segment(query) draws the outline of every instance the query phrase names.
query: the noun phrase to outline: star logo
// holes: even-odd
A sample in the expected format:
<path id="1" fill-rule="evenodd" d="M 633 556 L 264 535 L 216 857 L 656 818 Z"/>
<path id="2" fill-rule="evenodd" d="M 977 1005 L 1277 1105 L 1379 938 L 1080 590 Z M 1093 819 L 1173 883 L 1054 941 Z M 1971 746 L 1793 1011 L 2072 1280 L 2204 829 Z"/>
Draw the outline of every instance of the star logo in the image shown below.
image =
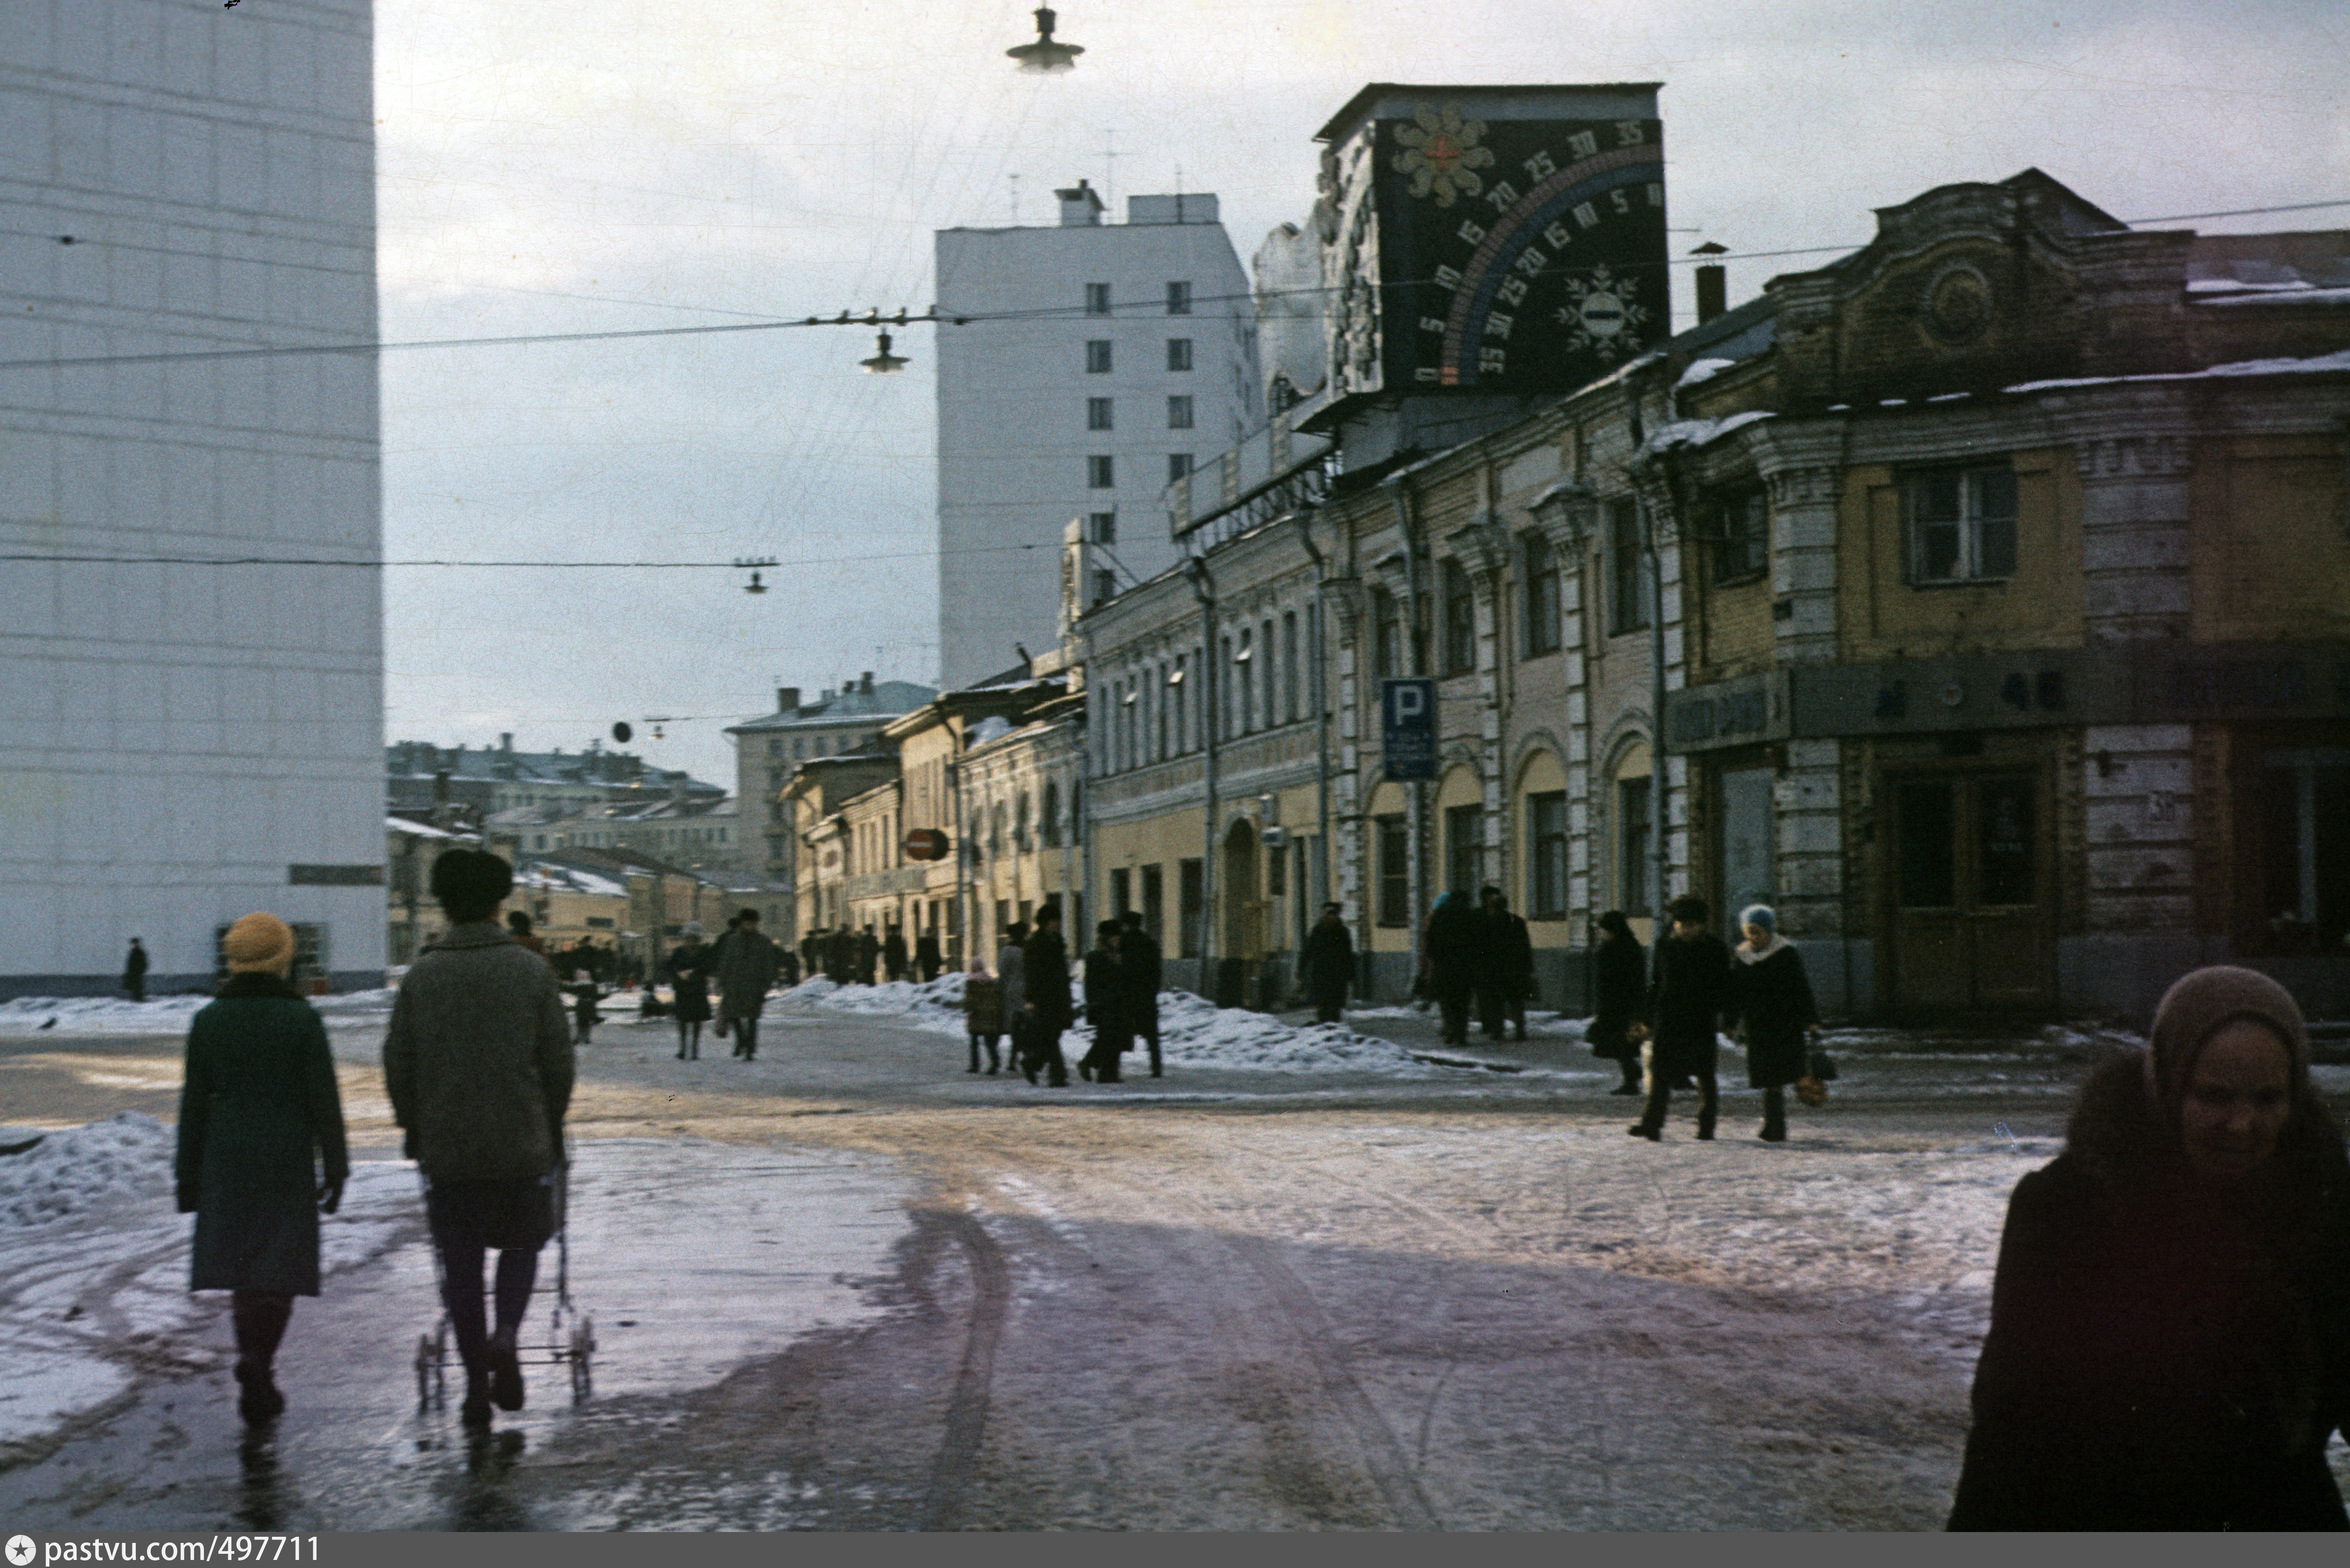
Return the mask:
<path id="1" fill-rule="evenodd" d="M 36 1543 L 29 1536 L 20 1533 L 9 1537 L 5 1547 L 6 1560 L 13 1568 L 25 1568 L 33 1562 L 36 1552 Z"/>

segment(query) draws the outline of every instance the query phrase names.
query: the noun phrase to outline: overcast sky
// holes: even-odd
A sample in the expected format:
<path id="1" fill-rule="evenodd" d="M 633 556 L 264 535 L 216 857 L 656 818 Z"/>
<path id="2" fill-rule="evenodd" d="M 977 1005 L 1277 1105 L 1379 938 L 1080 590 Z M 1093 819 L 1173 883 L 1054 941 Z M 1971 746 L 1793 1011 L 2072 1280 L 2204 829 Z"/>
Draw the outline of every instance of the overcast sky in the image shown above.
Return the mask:
<path id="1" fill-rule="evenodd" d="M 1003 55 L 1034 30 L 1015 0 L 376 0 L 380 275 L 386 339 L 702 325 L 929 304 L 933 230 L 1052 219 L 1051 188 L 1084 175 L 1111 193 L 1211 190 L 1244 263 L 1271 226 L 1307 216 L 1320 125 L 1364 84 L 1660 81 L 1675 250 L 1714 239 L 1737 253 L 1865 243 L 1871 212 L 1940 184 L 2041 168 L 2125 220 L 2350 197 L 2350 13 L 2335 0 L 2302 4 L 1638 0 L 1068 0 L 1058 35 L 1087 51 L 1067 76 L 1024 76 Z M 899 333 L 907 374 L 863 376 L 871 333 L 840 327 L 384 356 L 385 546 L 392 558 L 784 560 L 758 597 L 732 572 L 394 568 L 387 584 L 388 738 L 578 750 L 617 721 L 678 716 L 645 755 L 732 785 L 723 724 L 772 708 L 775 684 L 818 689 L 860 672 L 931 682 L 936 671 L 931 327 Z M 2207 232 L 2350 226 L 2349 207 L 2191 224 Z M 1732 262 L 1731 303 L 1825 256 Z M 1683 267 L 1675 325 L 1690 319 Z"/>

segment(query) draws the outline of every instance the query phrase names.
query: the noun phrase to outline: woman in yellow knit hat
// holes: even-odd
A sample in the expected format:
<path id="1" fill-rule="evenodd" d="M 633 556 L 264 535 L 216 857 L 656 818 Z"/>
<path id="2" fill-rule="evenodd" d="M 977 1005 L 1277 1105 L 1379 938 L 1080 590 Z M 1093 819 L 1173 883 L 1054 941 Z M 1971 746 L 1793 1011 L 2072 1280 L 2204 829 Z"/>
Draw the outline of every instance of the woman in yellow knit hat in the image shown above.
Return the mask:
<path id="1" fill-rule="evenodd" d="M 296 1295 L 319 1293 L 319 1213 L 335 1213 L 349 1168 L 337 1082 L 323 1023 L 286 980 L 296 950 L 292 930 L 274 915 L 255 912 L 233 924 L 222 945 L 230 973 L 215 1000 L 194 1015 L 187 1044 L 176 1163 L 178 1208 L 196 1215 L 191 1288 L 231 1290 L 242 1417 L 256 1426 L 275 1418 L 286 1406 L 271 1370 Z"/>

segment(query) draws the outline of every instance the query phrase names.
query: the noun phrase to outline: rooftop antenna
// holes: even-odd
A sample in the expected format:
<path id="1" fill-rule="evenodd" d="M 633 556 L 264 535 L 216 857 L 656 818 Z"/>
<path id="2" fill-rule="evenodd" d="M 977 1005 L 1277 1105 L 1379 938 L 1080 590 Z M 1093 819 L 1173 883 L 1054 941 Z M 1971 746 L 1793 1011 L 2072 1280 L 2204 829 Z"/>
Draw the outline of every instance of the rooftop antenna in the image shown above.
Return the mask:
<path id="1" fill-rule="evenodd" d="M 1010 191 L 1011 220 L 1015 227 L 1019 223 L 1019 184 L 1021 176 L 1016 172 L 1009 174 Z"/>
<path id="2" fill-rule="evenodd" d="M 1105 179 L 1103 197 L 1105 206 L 1115 212 L 1114 181 L 1115 162 L 1120 155 L 1116 152 L 1114 145 L 1115 128 L 1104 128 L 1105 146 L 1102 155 L 1105 161 Z"/>

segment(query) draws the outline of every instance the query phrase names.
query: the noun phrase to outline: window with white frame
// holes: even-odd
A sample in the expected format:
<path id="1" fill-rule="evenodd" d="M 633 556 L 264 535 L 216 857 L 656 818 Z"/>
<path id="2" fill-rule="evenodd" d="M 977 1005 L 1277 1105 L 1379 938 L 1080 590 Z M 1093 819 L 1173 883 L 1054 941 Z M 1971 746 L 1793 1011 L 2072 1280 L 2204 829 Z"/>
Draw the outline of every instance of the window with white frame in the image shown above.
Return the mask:
<path id="1" fill-rule="evenodd" d="M 2013 468 L 2004 465 L 1926 470 L 1906 475 L 1903 483 L 1910 583 L 1924 585 L 2003 578 L 2015 575 L 2017 554 L 2017 486 Z"/>

